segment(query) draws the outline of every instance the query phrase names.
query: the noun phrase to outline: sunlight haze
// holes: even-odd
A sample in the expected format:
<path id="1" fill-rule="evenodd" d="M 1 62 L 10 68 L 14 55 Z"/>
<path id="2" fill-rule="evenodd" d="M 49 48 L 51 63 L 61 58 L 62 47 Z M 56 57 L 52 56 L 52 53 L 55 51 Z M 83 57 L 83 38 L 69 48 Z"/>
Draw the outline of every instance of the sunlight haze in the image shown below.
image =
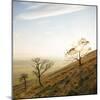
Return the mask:
<path id="1" fill-rule="evenodd" d="M 13 39 L 14 43 L 13 45 L 14 55 L 14 59 L 30 59 L 33 57 L 60 58 L 64 58 L 64 53 L 66 50 L 68 48 L 76 41 L 83 37 L 90 41 L 92 49 L 96 49 L 96 7 L 94 6 L 84 6 L 80 5 L 54 4 L 44 3 L 40 3 L 32 2 L 34 3 L 28 2 L 13 2 Z"/>

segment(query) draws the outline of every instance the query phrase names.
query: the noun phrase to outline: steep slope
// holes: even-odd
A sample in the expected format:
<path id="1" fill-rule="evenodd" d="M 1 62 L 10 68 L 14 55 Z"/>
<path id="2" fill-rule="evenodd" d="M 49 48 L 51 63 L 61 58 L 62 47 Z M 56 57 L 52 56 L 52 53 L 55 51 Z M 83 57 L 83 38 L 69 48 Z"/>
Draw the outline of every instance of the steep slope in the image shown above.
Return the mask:
<path id="1" fill-rule="evenodd" d="M 81 65 L 82 71 L 81 73 L 82 77 L 82 83 L 83 84 L 79 85 L 80 79 L 80 72 L 78 64 L 78 62 L 71 63 L 71 64 L 66 66 L 62 69 L 49 75 L 44 76 L 43 81 L 44 87 L 36 86 L 31 87 L 25 92 L 23 93 L 18 97 L 23 98 L 29 98 L 40 97 L 61 96 L 66 96 L 77 95 L 81 95 L 96 94 L 97 92 L 97 85 L 96 81 L 97 83 L 96 76 L 97 78 L 96 73 L 97 68 L 96 57 L 96 51 L 93 51 L 82 58 L 82 67 Z"/>

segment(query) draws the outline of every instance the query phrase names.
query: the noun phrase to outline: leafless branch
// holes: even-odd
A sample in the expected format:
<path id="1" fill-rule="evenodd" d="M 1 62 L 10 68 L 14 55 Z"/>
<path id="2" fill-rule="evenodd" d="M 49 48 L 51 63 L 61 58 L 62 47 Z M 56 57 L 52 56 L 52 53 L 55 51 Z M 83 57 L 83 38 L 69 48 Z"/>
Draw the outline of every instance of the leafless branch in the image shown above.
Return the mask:
<path id="1" fill-rule="evenodd" d="M 52 65 L 49 60 L 42 60 L 39 58 L 32 59 L 33 62 L 35 62 L 35 65 L 33 66 L 32 64 L 32 67 L 36 68 L 33 70 L 33 72 L 37 77 L 39 81 L 39 83 L 40 85 L 43 86 L 43 84 L 41 83 L 41 76 L 43 75 L 43 73 L 45 73 Z M 35 67 L 34 66 L 35 66 Z"/>
<path id="2" fill-rule="evenodd" d="M 38 73 L 35 71 L 32 72 L 38 77 Z"/>

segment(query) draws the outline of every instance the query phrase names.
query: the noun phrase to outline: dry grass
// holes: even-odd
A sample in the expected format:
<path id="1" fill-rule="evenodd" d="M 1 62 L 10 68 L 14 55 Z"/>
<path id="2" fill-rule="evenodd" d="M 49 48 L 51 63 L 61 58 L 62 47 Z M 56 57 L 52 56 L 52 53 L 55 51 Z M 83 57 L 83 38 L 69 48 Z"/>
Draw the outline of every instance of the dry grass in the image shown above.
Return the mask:
<path id="1" fill-rule="evenodd" d="M 82 78 L 82 83 L 83 84 L 79 85 L 80 78 L 80 74 L 79 67 L 77 62 L 75 62 L 59 70 L 58 71 L 51 74 L 47 75 L 43 77 L 42 76 L 42 81 L 44 85 L 44 87 L 40 87 L 37 83 L 33 83 L 31 80 L 29 85 L 29 82 L 28 83 L 28 87 L 27 91 L 25 91 L 22 89 L 21 88 L 23 87 L 23 83 L 21 87 L 21 85 L 16 86 L 16 89 L 14 86 L 13 90 L 15 99 L 16 98 L 28 98 L 43 97 L 60 96 L 68 96 L 77 95 L 81 95 L 96 94 L 97 92 L 96 73 L 97 66 L 96 61 L 96 51 L 94 51 L 85 56 L 82 60 L 83 63 L 81 67 L 82 67 L 82 74 L 81 72 Z"/>

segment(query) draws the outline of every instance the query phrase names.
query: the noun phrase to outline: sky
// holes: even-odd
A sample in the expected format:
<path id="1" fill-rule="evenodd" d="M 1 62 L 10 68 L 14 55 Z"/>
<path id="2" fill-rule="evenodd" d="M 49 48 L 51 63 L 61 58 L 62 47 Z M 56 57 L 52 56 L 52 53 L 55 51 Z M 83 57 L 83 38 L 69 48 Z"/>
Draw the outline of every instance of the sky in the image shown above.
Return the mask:
<path id="1" fill-rule="evenodd" d="M 90 47 L 91 45 L 92 49 L 96 49 L 96 7 L 94 6 L 70 5 L 64 4 L 40 3 L 36 2 L 18 2 L 14 1 L 13 4 L 13 51 L 14 59 L 29 59 L 33 57 L 58 58 L 64 58 L 64 53 L 66 50 L 66 49 L 70 47 L 77 41 L 81 38 L 85 38 L 90 41 Z"/>

